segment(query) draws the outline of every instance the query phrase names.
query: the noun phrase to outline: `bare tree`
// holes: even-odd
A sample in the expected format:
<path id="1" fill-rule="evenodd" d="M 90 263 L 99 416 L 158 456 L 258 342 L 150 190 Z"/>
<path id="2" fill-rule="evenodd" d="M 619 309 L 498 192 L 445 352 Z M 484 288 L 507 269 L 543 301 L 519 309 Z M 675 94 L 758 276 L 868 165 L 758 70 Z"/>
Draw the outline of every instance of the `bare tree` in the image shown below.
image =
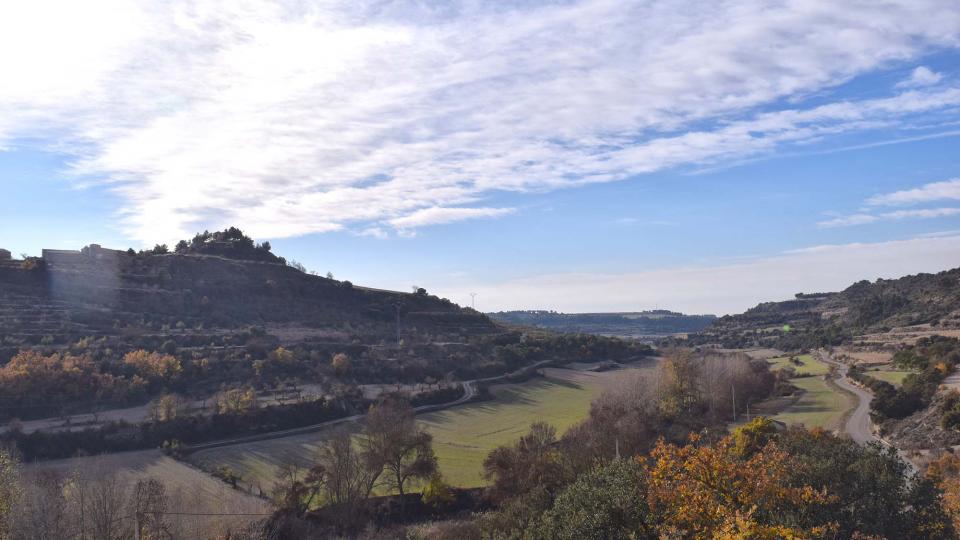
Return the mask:
<path id="1" fill-rule="evenodd" d="M 380 404 L 372 407 L 366 417 L 364 429 L 361 438 L 361 446 L 372 461 L 372 467 L 381 466 L 386 473 L 383 484 L 389 489 L 397 491 L 401 497 L 401 506 L 407 482 L 427 480 L 437 469 L 436 459 L 432 447 L 432 435 L 416 425 L 413 408 L 407 400 L 389 398 Z"/>
<path id="2" fill-rule="evenodd" d="M 65 480 L 54 473 L 48 471 L 35 474 L 24 482 L 23 493 L 12 517 L 12 537 L 42 540 L 58 540 L 75 535 L 71 521 L 71 517 L 64 491 Z"/>
<path id="3" fill-rule="evenodd" d="M 134 515 L 138 538 L 160 539 L 165 536 L 170 537 L 169 526 L 165 519 L 168 502 L 163 484 L 155 479 L 143 479 L 137 481 L 134 487 L 132 497 L 132 514 Z"/>

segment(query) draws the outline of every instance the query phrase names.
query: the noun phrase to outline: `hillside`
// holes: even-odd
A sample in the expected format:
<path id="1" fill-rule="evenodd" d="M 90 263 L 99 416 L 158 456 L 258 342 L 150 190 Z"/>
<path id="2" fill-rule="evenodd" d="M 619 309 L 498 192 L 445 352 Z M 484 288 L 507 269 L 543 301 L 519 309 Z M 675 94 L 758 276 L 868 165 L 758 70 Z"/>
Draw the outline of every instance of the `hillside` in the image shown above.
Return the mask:
<path id="1" fill-rule="evenodd" d="M 839 292 L 806 294 L 798 293 L 794 299 L 777 302 L 765 302 L 741 314 L 721 317 L 710 327 L 689 339 L 692 344 L 717 344 L 727 347 L 775 347 L 785 350 L 848 343 L 856 336 L 886 332 L 892 329 L 925 325 L 946 329 L 960 329 L 960 268 L 932 274 L 918 274 L 891 280 L 881 279 L 874 282 L 860 281 Z"/>
<path id="2" fill-rule="evenodd" d="M 359 338 L 365 343 L 396 342 L 399 316 L 401 337 L 407 342 L 454 341 L 501 332 L 487 317 L 434 296 L 366 289 L 344 282 L 306 274 L 283 263 L 233 259 L 215 255 L 134 253 L 89 247 L 77 252 L 45 250 L 42 259 L 26 261 L 8 261 L 0 265 L 0 334 L 7 345 L 66 344 L 85 336 L 128 337 L 164 333 L 181 342 L 213 340 L 228 331 L 256 326 L 286 330 L 284 336 L 298 335 L 298 339 L 351 342 Z"/>
<path id="3" fill-rule="evenodd" d="M 702 331 L 717 319 L 715 315 L 688 315 L 664 310 L 618 313 L 560 313 L 552 311 L 533 310 L 535 311 L 515 311 L 488 313 L 489 318 L 514 325 L 534 326 L 560 332 L 577 332 L 613 336 L 636 337 L 651 337 Z"/>
<path id="4" fill-rule="evenodd" d="M 639 346 L 594 336 L 567 336 L 518 329 L 497 323 L 480 313 L 429 294 L 423 289 L 409 293 L 372 289 L 306 273 L 273 254 L 268 243 L 256 244 L 237 229 L 199 234 L 191 241 L 181 241 L 172 253 L 165 245 L 141 252 L 112 250 L 92 245 L 77 251 L 43 250 L 43 256 L 24 260 L 0 259 L 0 418 L 38 419 L 65 414 L 137 406 L 162 393 L 175 392 L 202 401 L 225 388 L 253 388 L 260 399 L 270 400 L 276 391 L 301 395 L 305 384 L 316 395 L 357 393 L 363 384 L 424 384 L 501 375 L 536 362 L 623 359 L 648 353 Z"/>

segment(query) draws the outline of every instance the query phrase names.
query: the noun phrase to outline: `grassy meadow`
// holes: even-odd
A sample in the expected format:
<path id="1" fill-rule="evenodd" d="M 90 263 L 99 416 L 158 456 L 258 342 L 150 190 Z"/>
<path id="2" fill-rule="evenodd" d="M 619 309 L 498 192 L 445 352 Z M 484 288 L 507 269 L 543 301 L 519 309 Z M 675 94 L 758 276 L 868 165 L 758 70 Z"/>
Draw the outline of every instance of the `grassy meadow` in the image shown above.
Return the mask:
<path id="1" fill-rule="evenodd" d="M 772 369 L 792 367 L 799 376 L 791 379 L 791 383 L 802 391 L 800 398 L 781 411 L 771 417 L 788 425 L 801 424 L 807 427 L 820 427 L 832 429 L 837 427 L 843 415 L 852 405 L 850 397 L 839 391 L 824 380 L 823 376 L 829 372 L 829 365 L 810 355 L 797 355 L 800 365 L 793 364 L 788 357 L 780 357 L 769 360 Z"/>
<path id="2" fill-rule="evenodd" d="M 158 449 L 109 454 L 98 456 L 46 461 L 24 464 L 24 475 L 53 474 L 60 477 L 70 476 L 78 471 L 93 476 L 117 474 L 121 483 L 131 489 L 137 480 L 153 478 L 162 481 L 175 504 L 169 510 L 178 512 L 254 514 L 268 513 L 273 509 L 266 501 L 234 489 L 220 480 L 212 477 L 195 468 L 163 455 Z M 176 519 L 183 525 L 208 532 L 231 527 L 237 527 L 262 518 L 256 515 L 212 516 L 181 516 Z"/>
<path id="3" fill-rule="evenodd" d="M 896 386 L 900 386 L 905 378 L 909 375 L 917 372 L 909 371 L 888 369 L 881 369 L 876 371 L 872 370 L 867 372 L 866 374 L 876 379 L 888 382 Z"/>
<path id="4" fill-rule="evenodd" d="M 492 400 L 472 403 L 441 411 L 420 415 L 417 420 L 434 435 L 434 447 L 442 473 L 451 484 L 464 487 L 483 486 L 482 463 L 492 448 L 514 441 L 527 431 L 531 423 L 541 420 L 550 423 L 561 433 L 587 416 L 591 402 L 607 387 L 622 377 L 626 371 L 654 365 L 650 362 L 642 367 L 602 372 L 550 368 L 543 370 L 546 376 L 521 383 L 491 386 Z M 245 484 L 267 491 L 272 486 L 278 465 L 290 462 L 306 465 L 310 463 L 327 432 L 314 433 L 202 451 L 189 457 L 191 462 L 209 472 L 225 464 L 241 475 Z"/>
<path id="5" fill-rule="evenodd" d="M 767 361 L 771 364 L 771 370 L 781 369 L 788 367 L 792 367 L 795 371 L 797 375 L 812 375 L 816 376 L 825 374 L 829 372 L 829 366 L 825 363 L 808 354 L 794 356 L 801 363 L 798 365 L 790 361 L 791 357 L 787 356 L 773 358 Z"/>

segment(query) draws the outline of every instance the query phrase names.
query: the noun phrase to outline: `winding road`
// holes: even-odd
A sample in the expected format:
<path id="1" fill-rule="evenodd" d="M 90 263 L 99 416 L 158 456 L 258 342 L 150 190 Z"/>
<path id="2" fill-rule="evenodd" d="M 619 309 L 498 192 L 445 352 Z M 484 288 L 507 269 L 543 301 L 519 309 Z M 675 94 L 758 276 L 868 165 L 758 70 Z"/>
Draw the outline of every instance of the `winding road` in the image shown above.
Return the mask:
<path id="1" fill-rule="evenodd" d="M 182 450 L 189 453 L 208 449 L 279 438 L 315 432 L 338 425 L 356 421 L 364 417 L 364 414 L 357 414 L 307 426 L 263 433 L 248 436 L 183 446 Z M 462 381 L 462 385 L 464 392 L 462 396 L 456 400 L 447 403 L 417 406 L 413 409 L 416 414 L 435 411 L 467 403 L 476 396 L 476 390 L 473 385 L 473 381 Z"/>
<path id="2" fill-rule="evenodd" d="M 845 422 L 844 430 L 856 443 L 863 444 L 879 440 L 872 432 L 872 422 L 869 415 L 869 406 L 872 399 L 872 394 L 851 382 L 847 375 L 848 367 L 842 364 L 833 364 L 837 365 L 841 376 L 833 381 L 838 386 L 854 394 L 858 399 L 857 405 Z"/>
<path id="3" fill-rule="evenodd" d="M 857 405 L 847 419 L 842 430 L 849 435 L 851 439 L 861 445 L 876 442 L 889 447 L 895 447 L 875 434 L 872 428 L 873 424 L 869 414 L 869 405 L 873 397 L 870 392 L 855 384 L 848 376 L 849 367 L 845 364 L 833 360 L 828 353 L 822 351 L 817 354 L 821 360 L 837 367 L 840 377 L 832 381 L 838 386 L 854 394 L 858 399 Z M 919 472 L 918 468 L 907 456 L 904 452 L 897 448 L 897 452 L 903 462 L 907 464 L 911 472 L 915 473 Z"/>

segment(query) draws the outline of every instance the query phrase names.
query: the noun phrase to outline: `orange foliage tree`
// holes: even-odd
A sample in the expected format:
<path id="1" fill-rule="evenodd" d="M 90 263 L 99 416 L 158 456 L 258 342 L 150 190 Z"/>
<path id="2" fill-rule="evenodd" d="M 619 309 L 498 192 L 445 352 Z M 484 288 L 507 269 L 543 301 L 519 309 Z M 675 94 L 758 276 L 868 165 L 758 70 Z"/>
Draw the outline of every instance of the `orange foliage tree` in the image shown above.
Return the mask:
<path id="1" fill-rule="evenodd" d="M 152 381 L 157 381 L 168 382 L 177 378 L 182 373 L 182 367 L 178 359 L 172 355 L 153 352 L 148 352 L 144 350 L 138 350 L 127 353 L 123 359 L 124 363 L 134 367 L 138 374 Z"/>
<path id="2" fill-rule="evenodd" d="M 782 524 L 778 518 L 783 509 L 829 504 L 834 499 L 824 490 L 817 490 L 809 486 L 796 486 L 790 484 L 791 472 L 795 465 L 791 456 L 772 442 L 744 460 L 740 456 L 735 441 L 728 437 L 713 445 L 700 445 L 698 436 L 693 435 L 689 445 L 679 446 L 659 442 L 649 457 L 648 464 L 648 500 L 651 513 L 659 517 L 664 528 L 661 532 L 669 537 L 674 534 L 687 538 L 754 538 L 761 539 L 822 537 L 832 532 L 830 525 L 806 529 Z"/>

